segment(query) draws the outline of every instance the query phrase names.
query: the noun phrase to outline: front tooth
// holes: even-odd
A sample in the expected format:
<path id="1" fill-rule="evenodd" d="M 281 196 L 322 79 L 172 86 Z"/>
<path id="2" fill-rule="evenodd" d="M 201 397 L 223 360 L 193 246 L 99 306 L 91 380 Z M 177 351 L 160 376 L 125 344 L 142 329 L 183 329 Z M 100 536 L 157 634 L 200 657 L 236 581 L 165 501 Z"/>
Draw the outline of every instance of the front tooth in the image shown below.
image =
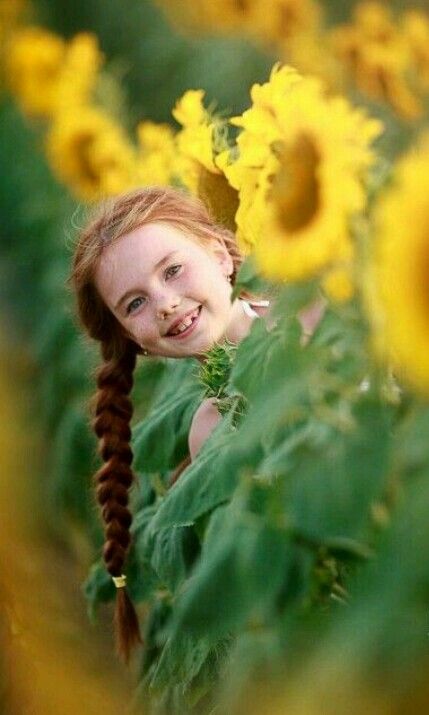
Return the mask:
<path id="1" fill-rule="evenodd" d="M 176 335 L 185 330 L 192 322 L 194 318 L 196 318 L 198 311 L 195 311 L 192 315 L 180 324 L 175 330 L 173 334 Z"/>
<path id="2" fill-rule="evenodd" d="M 177 334 L 181 332 L 187 327 L 188 327 L 189 323 L 182 323 L 175 329 L 174 334 Z"/>

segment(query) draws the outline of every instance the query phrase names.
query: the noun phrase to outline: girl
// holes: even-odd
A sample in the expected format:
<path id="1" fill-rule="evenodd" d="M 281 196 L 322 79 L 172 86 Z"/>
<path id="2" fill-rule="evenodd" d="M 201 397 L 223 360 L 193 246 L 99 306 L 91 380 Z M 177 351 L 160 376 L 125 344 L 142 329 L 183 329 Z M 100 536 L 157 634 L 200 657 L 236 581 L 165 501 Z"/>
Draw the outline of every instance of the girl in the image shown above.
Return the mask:
<path id="1" fill-rule="evenodd" d="M 103 362 L 96 375 L 98 390 L 95 396 L 93 427 L 99 439 L 99 452 L 104 463 L 94 477 L 98 499 L 105 524 L 104 560 L 117 588 L 115 619 L 118 651 L 127 661 L 132 648 L 140 639 L 136 614 L 125 588 L 124 564 L 130 541 L 131 514 L 128 508 L 128 491 L 133 481 L 130 422 L 133 410 L 129 395 L 132 387 L 137 355 L 150 355 L 176 358 L 191 357 L 201 360 L 212 346 L 226 338 L 237 344 L 247 335 L 254 319 L 267 312 L 269 303 L 244 293 L 231 302 L 232 289 L 242 260 L 233 233 L 213 222 L 203 204 L 199 200 L 171 187 L 150 187 L 133 191 L 104 202 L 83 232 L 76 246 L 70 281 L 76 295 L 80 322 L 89 335 L 100 343 Z M 220 418 L 214 400 L 205 400 L 194 415 L 189 436 L 190 459 L 194 458 Z M 309 314 L 302 322 L 306 330 L 315 319 Z"/>

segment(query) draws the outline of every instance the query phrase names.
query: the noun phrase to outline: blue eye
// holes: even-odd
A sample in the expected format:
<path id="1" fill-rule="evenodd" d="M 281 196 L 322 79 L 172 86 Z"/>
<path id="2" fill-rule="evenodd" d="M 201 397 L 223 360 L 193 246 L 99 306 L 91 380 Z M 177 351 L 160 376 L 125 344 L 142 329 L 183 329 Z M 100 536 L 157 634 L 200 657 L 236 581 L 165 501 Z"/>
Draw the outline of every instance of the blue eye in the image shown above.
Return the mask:
<path id="1" fill-rule="evenodd" d="M 136 308 L 133 308 L 137 302 L 137 307 L 139 307 L 138 301 L 142 301 L 145 300 L 141 297 L 139 297 L 134 299 L 133 299 L 127 307 L 127 311 L 126 309 L 127 314 L 130 314 Z"/>
<path id="2" fill-rule="evenodd" d="M 181 265 L 177 264 L 179 265 L 174 265 L 169 267 L 166 271 L 165 273 L 166 277 L 168 275 L 170 271 L 174 271 L 169 275 L 175 275 L 181 267 Z"/>

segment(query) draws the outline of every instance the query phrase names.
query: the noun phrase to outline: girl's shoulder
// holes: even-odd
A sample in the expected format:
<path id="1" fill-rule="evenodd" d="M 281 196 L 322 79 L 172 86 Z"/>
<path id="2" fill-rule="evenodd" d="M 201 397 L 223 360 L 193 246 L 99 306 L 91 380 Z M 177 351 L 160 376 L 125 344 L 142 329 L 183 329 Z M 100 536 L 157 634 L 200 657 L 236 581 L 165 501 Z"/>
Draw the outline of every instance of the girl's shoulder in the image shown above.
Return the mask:
<path id="1" fill-rule="evenodd" d="M 191 460 L 193 460 L 204 442 L 210 435 L 222 417 L 217 408 L 217 402 L 215 398 L 205 398 L 202 402 L 194 414 L 191 425 L 188 437 L 188 443 Z"/>
<path id="2" fill-rule="evenodd" d="M 259 300 L 239 298 L 242 302 L 243 308 L 247 315 L 251 317 L 262 317 L 266 315 L 269 311 L 271 304 L 269 300 Z"/>

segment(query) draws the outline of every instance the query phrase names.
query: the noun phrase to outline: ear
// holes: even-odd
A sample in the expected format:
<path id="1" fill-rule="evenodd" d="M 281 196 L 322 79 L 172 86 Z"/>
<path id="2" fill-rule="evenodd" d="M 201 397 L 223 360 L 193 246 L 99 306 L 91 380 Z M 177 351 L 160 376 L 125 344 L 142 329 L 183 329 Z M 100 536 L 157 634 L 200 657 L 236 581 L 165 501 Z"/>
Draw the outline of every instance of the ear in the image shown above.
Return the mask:
<path id="1" fill-rule="evenodd" d="M 222 269 L 223 273 L 227 276 L 232 274 L 234 267 L 232 258 L 224 244 L 219 241 L 215 239 L 211 239 L 210 243 L 210 247 L 214 256 L 218 262 Z"/>

